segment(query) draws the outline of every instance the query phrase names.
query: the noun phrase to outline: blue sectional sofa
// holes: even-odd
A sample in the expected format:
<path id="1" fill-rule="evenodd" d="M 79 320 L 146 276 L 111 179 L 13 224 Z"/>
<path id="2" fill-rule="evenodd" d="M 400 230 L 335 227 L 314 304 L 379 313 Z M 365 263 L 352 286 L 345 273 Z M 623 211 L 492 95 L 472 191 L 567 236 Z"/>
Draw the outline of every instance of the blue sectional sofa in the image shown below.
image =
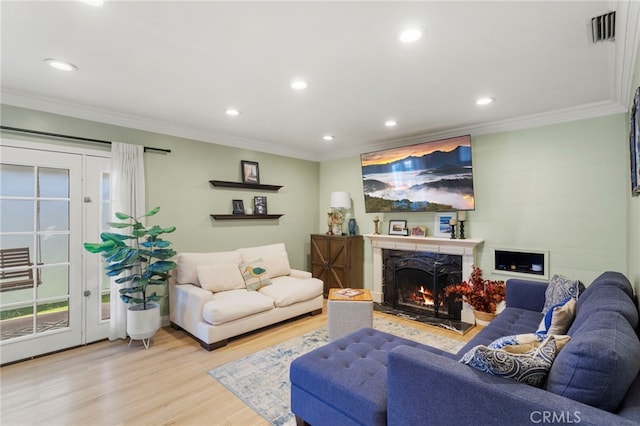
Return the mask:
<path id="1" fill-rule="evenodd" d="M 575 318 L 567 333 L 572 338 L 555 357 L 544 386 L 540 388 L 489 374 L 459 362 L 461 356 L 477 345 L 487 345 L 500 337 L 535 332 L 541 321 L 547 283 L 510 278 L 507 283 L 507 308 L 455 355 L 369 328 L 362 329 L 297 358 L 290 368 L 292 410 L 299 423 L 308 423 L 314 426 L 329 425 L 510 425 L 533 424 L 640 425 L 640 350 L 638 309 L 630 282 L 620 273 L 606 272 L 596 279 L 577 300 Z"/>

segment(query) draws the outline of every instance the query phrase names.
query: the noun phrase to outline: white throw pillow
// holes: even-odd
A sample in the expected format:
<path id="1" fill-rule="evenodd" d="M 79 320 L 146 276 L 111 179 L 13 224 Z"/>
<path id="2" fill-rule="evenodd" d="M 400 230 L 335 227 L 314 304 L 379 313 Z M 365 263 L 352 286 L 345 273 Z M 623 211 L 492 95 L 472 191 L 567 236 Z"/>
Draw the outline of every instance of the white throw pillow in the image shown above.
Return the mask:
<path id="1" fill-rule="evenodd" d="M 286 252 L 277 253 L 275 254 L 265 255 L 261 258 L 266 265 L 271 277 L 272 278 L 289 275 L 291 271 L 287 253 Z"/>
<path id="2" fill-rule="evenodd" d="M 547 335 L 563 335 L 567 332 L 575 317 L 576 300 L 574 298 L 570 298 L 563 302 L 551 307 L 542 319 L 538 327 L 537 333 Z"/>
<path id="3" fill-rule="evenodd" d="M 239 264 L 241 260 L 241 254 L 237 251 L 231 251 L 227 252 L 188 253 L 178 253 L 177 280 L 178 284 L 192 284 L 200 286 L 197 273 L 197 266 L 204 265 Z"/>
<path id="4" fill-rule="evenodd" d="M 275 244 L 238 249 L 242 256 L 241 262 L 245 263 L 250 262 L 256 259 L 266 256 L 279 253 L 286 253 L 286 248 L 284 243 L 277 243 Z"/>
<path id="5" fill-rule="evenodd" d="M 237 264 L 225 264 L 221 265 L 200 265 L 196 267 L 198 277 L 201 287 L 212 292 L 218 292 L 245 288 L 245 282 Z"/>

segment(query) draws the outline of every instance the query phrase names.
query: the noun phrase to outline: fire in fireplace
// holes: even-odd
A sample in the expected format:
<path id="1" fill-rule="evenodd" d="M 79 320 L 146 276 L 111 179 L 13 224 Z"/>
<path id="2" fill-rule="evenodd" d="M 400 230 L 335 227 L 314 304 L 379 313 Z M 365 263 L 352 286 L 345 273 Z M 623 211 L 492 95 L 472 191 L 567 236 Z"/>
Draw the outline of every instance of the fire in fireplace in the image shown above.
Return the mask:
<path id="1" fill-rule="evenodd" d="M 384 303 L 396 309 L 412 313 L 447 319 L 460 320 L 461 316 L 462 304 L 453 297 L 447 297 L 444 292 L 445 286 L 462 282 L 462 256 L 456 255 L 447 255 L 436 253 L 393 250 L 383 250 L 383 285 Z"/>

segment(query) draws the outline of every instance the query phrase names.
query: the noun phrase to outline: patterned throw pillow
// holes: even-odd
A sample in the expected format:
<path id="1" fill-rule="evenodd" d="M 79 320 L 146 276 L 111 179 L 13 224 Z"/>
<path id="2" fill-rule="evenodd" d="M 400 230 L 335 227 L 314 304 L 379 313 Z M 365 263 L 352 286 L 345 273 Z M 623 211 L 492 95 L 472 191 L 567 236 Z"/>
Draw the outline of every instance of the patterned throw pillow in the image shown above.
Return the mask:
<path id="1" fill-rule="evenodd" d="M 271 276 L 267 267 L 262 259 L 257 259 L 251 262 L 240 264 L 239 268 L 245 282 L 247 290 L 252 291 L 256 291 L 265 286 L 273 284 L 270 280 Z"/>
<path id="2" fill-rule="evenodd" d="M 539 327 L 536 333 L 544 335 L 561 335 L 565 334 L 571 325 L 575 317 L 576 301 L 575 299 L 570 297 L 566 300 L 558 304 L 551 307 L 544 316 L 539 325 Z"/>
<path id="3" fill-rule="evenodd" d="M 489 374 L 506 378 L 537 387 L 543 386 L 557 352 L 554 336 L 549 336 L 534 350 L 520 354 L 513 354 L 501 349 L 492 349 L 482 345 L 475 346 L 463 356 L 460 362 Z"/>
<path id="4" fill-rule="evenodd" d="M 564 301 L 568 298 L 571 297 L 577 300 L 579 296 L 585 289 L 584 284 L 578 280 L 571 280 L 563 276 L 555 274 L 552 278 L 545 292 L 545 303 L 542 312 L 544 315 L 553 306 Z"/>

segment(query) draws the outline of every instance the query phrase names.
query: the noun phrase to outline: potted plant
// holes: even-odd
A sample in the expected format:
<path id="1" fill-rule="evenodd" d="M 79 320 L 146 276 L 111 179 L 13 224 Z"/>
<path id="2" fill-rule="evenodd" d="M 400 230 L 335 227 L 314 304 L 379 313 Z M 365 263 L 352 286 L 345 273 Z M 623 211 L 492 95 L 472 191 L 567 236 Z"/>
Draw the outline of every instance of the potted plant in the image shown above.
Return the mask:
<path id="1" fill-rule="evenodd" d="M 446 295 L 456 294 L 459 299 L 468 304 L 473 308 L 477 323 L 481 325 L 486 325 L 495 317 L 497 305 L 501 302 L 505 300 L 506 290 L 504 281 L 486 280 L 482 279 L 482 270 L 473 264 L 471 273 L 468 280 L 458 284 L 447 286 L 444 290 Z"/>
<path id="2" fill-rule="evenodd" d="M 122 230 L 129 229 L 129 233 L 103 232 L 100 236 L 102 243 L 85 243 L 83 248 L 92 253 L 101 253 L 106 262 L 105 270 L 107 275 L 115 278 L 116 283 L 128 283 L 128 286 L 119 290 L 121 299 L 126 303 L 130 303 L 127 312 L 127 334 L 133 339 L 141 339 L 147 349 L 152 337 L 160 326 L 160 310 L 157 302 L 161 297 L 154 292 L 150 292 L 149 285 L 165 286 L 170 278 L 170 271 L 176 268 L 176 263 L 170 260 L 177 253 L 170 247 L 172 243 L 162 239 L 161 235 L 174 232 L 176 227 L 163 228 L 157 225 L 147 228 L 139 221 L 143 218 L 153 216 L 161 209 L 157 207 L 136 218 L 120 212 L 115 214 L 119 222 L 110 222 L 109 227 Z"/>

